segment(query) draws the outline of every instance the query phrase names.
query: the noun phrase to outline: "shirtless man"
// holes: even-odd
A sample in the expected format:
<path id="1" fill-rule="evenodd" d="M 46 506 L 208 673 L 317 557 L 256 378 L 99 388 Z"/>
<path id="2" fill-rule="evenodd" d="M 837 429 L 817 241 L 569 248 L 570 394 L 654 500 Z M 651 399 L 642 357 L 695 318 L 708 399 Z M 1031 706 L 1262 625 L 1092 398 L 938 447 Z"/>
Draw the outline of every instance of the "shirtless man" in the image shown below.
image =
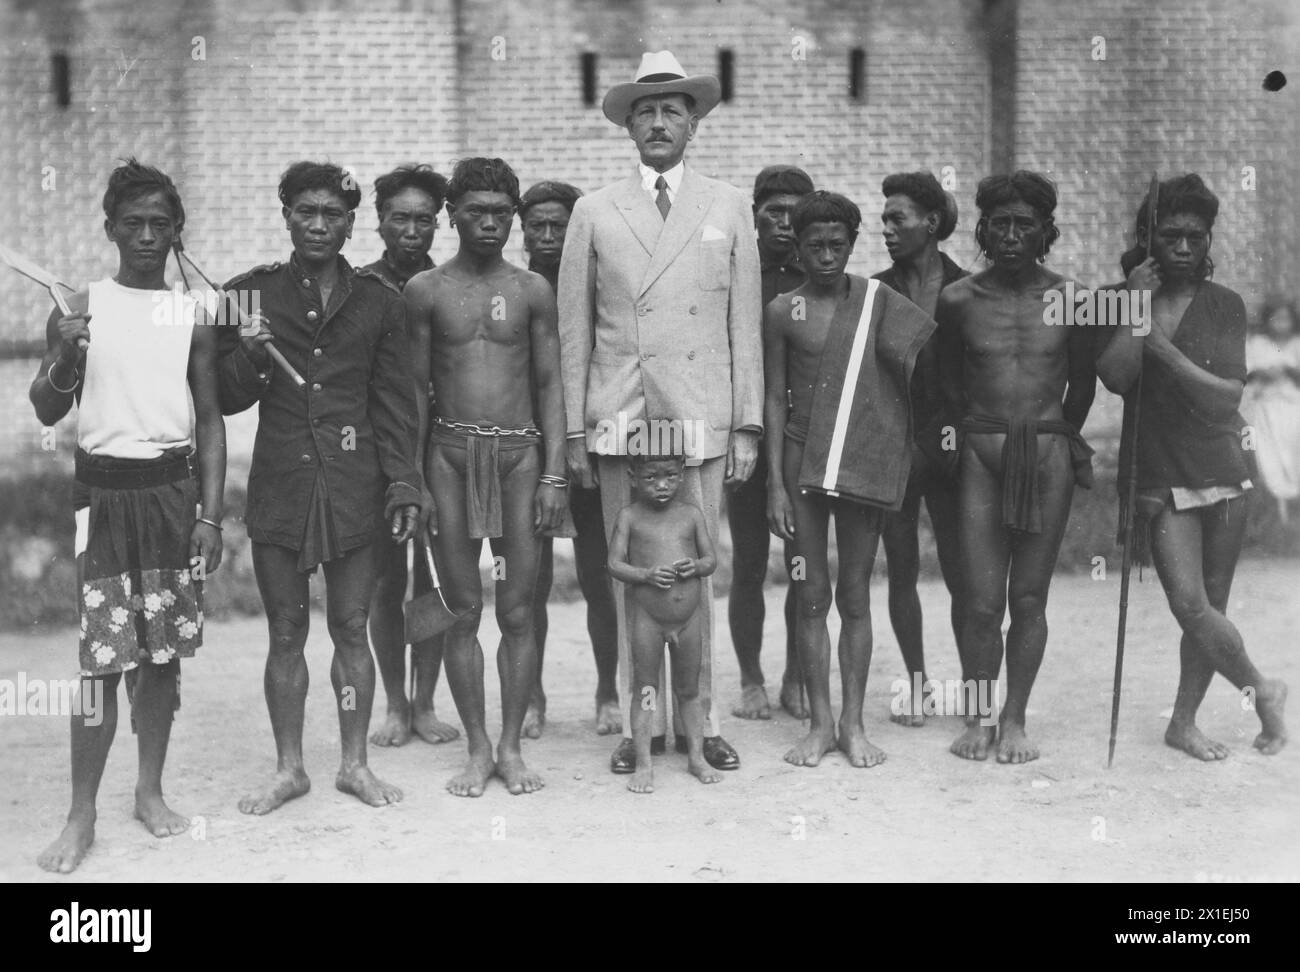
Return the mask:
<path id="1" fill-rule="evenodd" d="M 858 207 L 841 195 L 819 191 L 805 196 L 794 209 L 792 220 L 807 280 L 802 286 L 771 301 L 764 311 L 765 441 L 769 458 L 768 517 L 772 531 L 791 544 L 794 557 L 801 558 L 807 574 L 796 584 L 796 642 L 811 711 L 810 733 L 783 757 L 794 765 L 812 767 L 838 745 L 854 767 L 869 768 L 885 760 L 885 753 L 867 741 L 862 722 L 862 708 L 872 649 L 869 584 L 880 533 L 881 511 L 844 499 L 800 491 L 798 480 L 823 348 L 836 308 L 849 295 L 850 277 L 844 272 L 862 219 Z M 829 688 L 830 646 L 827 619 L 831 598 L 827 543 L 829 518 L 834 514 L 839 562 L 835 599 L 841 618 L 839 649 L 842 684 L 842 709 L 838 727 L 833 720 Z"/>
<path id="2" fill-rule="evenodd" d="M 404 626 L 402 604 L 407 586 L 407 571 L 404 545 L 393 545 L 384 552 L 370 609 L 369 634 L 388 702 L 384 722 L 368 738 L 377 746 L 402 746 L 414 735 L 430 743 L 449 742 L 459 735 L 457 728 L 437 719 L 433 700 L 443 656 L 443 637 L 410 646 L 414 691 L 407 699 Z M 376 178 L 374 185 L 379 224 L 376 230 L 386 246 L 382 256 L 367 266 L 400 291 L 414 275 L 435 266 L 429 255 L 445 196 L 447 179 L 427 165 L 405 165 Z M 415 592 L 417 596 L 432 589 L 422 557 L 415 558 Z M 425 394 L 427 389 L 417 389 L 417 394 Z"/>
<path id="3" fill-rule="evenodd" d="M 1020 171 L 983 179 L 975 196 L 980 215 L 975 236 L 991 267 L 945 287 L 938 300 L 940 372 L 948 415 L 959 421 L 965 438 L 960 455 L 959 533 L 968 610 L 958 645 L 969 699 L 993 700 L 1003 654 L 1002 622 L 1009 601 L 1011 622 L 1006 636 L 1007 694 L 996 728 L 998 762 L 1020 763 L 1036 759 L 1040 753 L 1025 733 L 1025 711 L 1047 641 L 1046 600 L 1076 481 L 1090 486 L 1090 450 L 1078 435 L 1096 393 L 1089 328 L 1046 326 L 1044 293 L 1065 287 L 1066 279 L 1039 265 L 1060 233 L 1052 221 L 1057 196 L 1052 182 L 1037 173 Z M 966 711 L 966 730 L 950 747 L 961 758 L 984 760 L 996 738 L 991 712 Z"/>
<path id="4" fill-rule="evenodd" d="M 910 476 L 901 511 L 885 514 L 882 537 L 888 568 L 890 621 L 908 672 L 909 702 L 891 713 L 891 721 L 914 728 L 924 725 L 923 695 L 928 678 L 925 667 L 921 606 L 917 590 L 919 571 L 918 526 L 922 498 L 930 519 L 942 576 L 950 596 L 950 621 L 956 643 L 964 613 L 960 588 L 960 557 L 958 547 L 958 492 L 955 471 L 943 458 L 942 394 L 939 390 L 936 337 L 921 348 L 911 386 L 914 435 Z M 932 317 L 943 287 L 968 275 L 938 248 L 938 243 L 950 236 L 957 223 L 956 203 L 929 171 L 892 173 L 883 180 L 883 237 L 893 266 L 873 276 L 905 296 Z"/>
<path id="5" fill-rule="evenodd" d="M 627 788 L 636 793 L 654 792 L 651 742 L 664 643 L 668 642 L 672 661 L 673 690 L 686 735 L 689 771 L 702 783 L 716 783 L 722 778 L 703 758 L 703 712 L 699 694 L 702 623 L 700 612 L 701 580 L 716 570 L 716 553 L 701 509 L 678 496 L 685 458 L 632 455 L 628 469 L 635 501 L 621 510 L 614 525 L 609 558 L 610 575 L 627 586 L 627 613 L 633 659 L 632 733 L 637 757 L 636 771 Z"/>
<path id="6" fill-rule="evenodd" d="M 458 162 L 447 189 L 447 213 L 461 240 L 457 255 L 445 265 L 418 275 L 405 288 L 418 388 L 431 377 L 436 401 L 422 423 L 421 438 L 427 437 L 426 470 L 436 509 L 433 546 L 450 608 L 461 616 L 446 635 L 445 662 L 449 684 L 467 735 L 469 764 L 446 786 L 453 795 L 479 797 L 495 772 L 513 795 L 540 790 L 544 781 L 523 762 L 519 737 L 537 667 L 532 608 L 542 532 L 559 527 L 566 508 L 564 417 L 554 295 L 544 277 L 507 263 L 501 256 L 520 200 L 517 176 L 501 159 L 471 158 Z M 495 592 L 495 614 L 502 636 L 497 656 L 502 692 L 502 728 L 495 759 L 485 725 L 482 652 L 477 637 L 483 600 L 477 560 L 485 537 L 502 566 Z"/>

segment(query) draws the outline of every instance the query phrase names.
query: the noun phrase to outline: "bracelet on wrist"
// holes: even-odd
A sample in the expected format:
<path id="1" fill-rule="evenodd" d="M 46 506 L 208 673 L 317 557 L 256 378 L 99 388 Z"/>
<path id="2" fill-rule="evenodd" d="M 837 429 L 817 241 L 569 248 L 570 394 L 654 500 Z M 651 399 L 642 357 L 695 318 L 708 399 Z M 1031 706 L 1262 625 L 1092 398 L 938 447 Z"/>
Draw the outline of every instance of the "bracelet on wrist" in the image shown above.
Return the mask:
<path id="1" fill-rule="evenodd" d="M 548 475 L 541 475 L 539 478 L 539 483 L 561 489 L 568 488 L 569 482 L 566 478 Z"/>
<path id="2" fill-rule="evenodd" d="M 73 371 L 74 379 L 72 385 L 67 388 L 60 388 L 55 381 L 53 377 L 53 369 L 60 363 L 60 359 L 56 359 L 47 370 L 47 381 L 51 388 L 58 393 L 63 394 L 72 394 L 80 384 L 82 376 L 74 366 Z"/>
<path id="3" fill-rule="evenodd" d="M 217 532 L 223 532 L 221 523 L 210 518 L 200 516 L 196 518 L 196 522 L 204 523 L 213 527 L 219 531 Z"/>

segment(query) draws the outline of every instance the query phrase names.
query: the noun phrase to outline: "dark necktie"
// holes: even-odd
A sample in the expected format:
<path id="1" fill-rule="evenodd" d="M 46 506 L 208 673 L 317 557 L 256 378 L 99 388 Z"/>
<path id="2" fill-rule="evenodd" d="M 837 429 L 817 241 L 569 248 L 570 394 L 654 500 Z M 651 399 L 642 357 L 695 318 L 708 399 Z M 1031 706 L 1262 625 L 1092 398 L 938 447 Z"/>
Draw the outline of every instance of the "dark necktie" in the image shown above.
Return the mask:
<path id="1" fill-rule="evenodd" d="M 666 220 L 671 207 L 671 203 L 668 193 L 668 185 L 665 178 L 661 174 L 656 180 L 654 186 L 658 191 L 655 202 L 662 217 Z"/>

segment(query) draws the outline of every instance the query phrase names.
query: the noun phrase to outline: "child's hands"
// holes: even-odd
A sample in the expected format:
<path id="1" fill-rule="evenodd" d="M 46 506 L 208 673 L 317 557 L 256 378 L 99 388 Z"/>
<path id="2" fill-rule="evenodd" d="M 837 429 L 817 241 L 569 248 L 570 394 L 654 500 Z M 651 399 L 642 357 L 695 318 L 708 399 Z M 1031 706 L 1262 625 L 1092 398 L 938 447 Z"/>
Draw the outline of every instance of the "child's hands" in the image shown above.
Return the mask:
<path id="1" fill-rule="evenodd" d="M 661 589 L 670 589 L 677 578 L 677 571 L 675 566 L 665 565 L 661 565 L 647 569 L 646 582 Z"/>
<path id="2" fill-rule="evenodd" d="M 698 569 L 698 562 L 690 558 L 683 558 L 673 564 L 677 577 L 682 578 L 688 578 L 696 576 Z"/>

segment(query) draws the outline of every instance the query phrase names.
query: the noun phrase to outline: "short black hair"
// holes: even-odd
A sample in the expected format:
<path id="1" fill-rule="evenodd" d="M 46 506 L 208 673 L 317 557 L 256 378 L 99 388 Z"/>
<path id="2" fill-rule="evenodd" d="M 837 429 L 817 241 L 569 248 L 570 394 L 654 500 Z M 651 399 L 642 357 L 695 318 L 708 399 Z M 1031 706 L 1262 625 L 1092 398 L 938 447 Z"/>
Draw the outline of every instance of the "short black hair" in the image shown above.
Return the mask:
<path id="1" fill-rule="evenodd" d="M 1189 173 L 1160 182 L 1157 205 L 1157 221 L 1172 215 L 1187 213 L 1207 220 L 1208 227 L 1212 229 L 1219 210 L 1219 199 L 1206 185 L 1198 174 Z M 1145 227 L 1150 207 L 1149 191 L 1138 210 L 1137 223 L 1138 227 Z"/>
<path id="2" fill-rule="evenodd" d="M 955 199 L 941 185 L 932 173 L 927 171 L 890 173 L 882 182 L 882 194 L 887 198 L 894 195 L 905 195 L 920 209 L 926 213 L 939 212 L 939 222 L 935 235 L 941 241 L 949 238 L 957 223 L 957 209 Z"/>
<path id="3" fill-rule="evenodd" d="M 519 206 L 520 218 L 526 218 L 528 211 L 534 206 L 552 202 L 559 202 L 571 213 L 578 198 L 582 196 L 581 191 L 570 184 L 549 180 L 536 183 L 523 194 Z"/>
<path id="4" fill-rule="evenodd" d="M 422 191 L 433 197 L 435 209 L 442 209 L 446 196 L 448 180 L 427 164 L 410 164 L 400 166 L 376 178 L 374 183 L 375 201 L 377 214 L 382 218 L 384 205 L 391 198 L 407 188 L 414 188 Z"/>
<path id="5" fill-rule="evenodd" d="M 1061 234 L 1054 222 L 1053 214 L 1057 203 L 1057 194 L 1054 182 L 1042 174 L 1027 170 L 1018 170 L 1010 175 L 992 175 L 985 178 L 978 185 L 975 201 L 981 215 L 975 230 L 975 237 L 982 253 L 987 253 L 985 237 L 988 213 L 998 206 L 1016 202 L 1023 202 L 1032 207 L 1044 224 L 1044 243 L 1038 259 L 1043 260 Z"/>
<path id="6" fill-rule="evenodd" d="M 499 192 L 508 196 L 517 209 L 520 203 L 519 180 L 509 165 L 500 158 L 475 157 L 457 161 L 447 188 L 446 201 L 454 205 L 468 192 L 475 191 Z"/>
<path id="7" fill-rule="evenodd" d="M 325 162 L 299 161 L 289 166 L 281 176 L 277 196 L 285 207 L 290 207 L 299 194 L 309 190 L 325 190 L 336 194 L 343 200 L 348 211 L 355 211 L 361 201 L 362 193 L 354 177 L 336 164 Z"/>
<path id="8" fill-rule="evenodd" d="M 813 191 L 814 187 L 811 179 L 804 170 L 796 166 L 784 164 L 779 164 L 766 167 L 757 174 L 755 181 L 753 195 L 753 205 L 755 209 L 761 207 L 767 199 L 775 195 L 793 195 L 801 197 Z"/>
<path id="9" fill-rule="evenodd" d="M 684 454 L 642 454 L 638 452 L 632 452 L 629 457 L 629 464 L 632 469 L 638 469 L 651 462 L 673 462 L 684 466 L 685 458 Z"/>
<path id="10" fill-rule="evenodd" d="M 843 195 L 823 190 L 815 190 L 802 198 L 791 213 L 791 223 L 796 235 L 800 236 L 807 227 L 816 223 L 831 223 L 836 222 L 844 224 L 848 230 L 851 242 L 855 240 L 861 223 L 861 213 L 857 205 Z"/>
<path id="11" fill-rule="evenodd" d="M 111 221 L 115 219 L 117 206 L 153 192 L 162 192 L 171 207 L 178 233 L 185 223 L 185 214 L 179 193 L 172 179 L 158 168 L 142 164 L 134 156 L 120 161 L 121 165 L 114 169 L 109 178 L 102 205 L 106 218 Z"/>

